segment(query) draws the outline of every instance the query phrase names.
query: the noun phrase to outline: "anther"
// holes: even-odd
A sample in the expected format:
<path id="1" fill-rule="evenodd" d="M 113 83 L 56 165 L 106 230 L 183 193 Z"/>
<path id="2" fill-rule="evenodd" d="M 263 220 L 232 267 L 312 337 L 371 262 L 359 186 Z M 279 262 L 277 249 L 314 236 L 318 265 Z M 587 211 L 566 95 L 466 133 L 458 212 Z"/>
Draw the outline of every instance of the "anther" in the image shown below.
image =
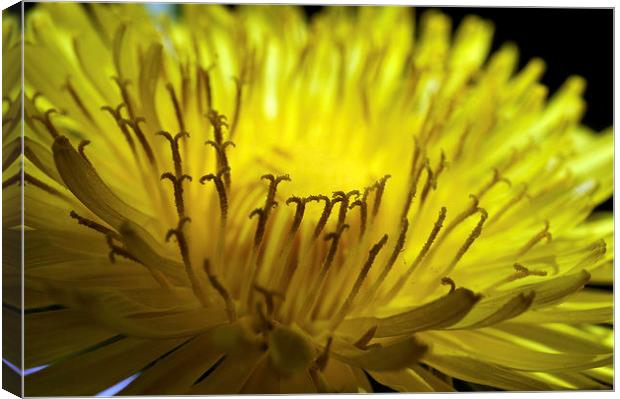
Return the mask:
<path id="1" fill-rule="evenodd" d="M 366 350 L 368 347 L 368 343 L 371 341 L 375 334 L 378 326 L 374 325 L 365 332 L 353 345 L 358 348 L 362 350 Z"/>
<path id="2" fill-rule="evenodd" d="M 370 249 L 368 257 L 359 274 L 348 296 L 334 319 L 334 328 L 342 321 L 351 308 L 356 297 L 378 254 L 385 245 L 388 239 L 388 235 L 386 234 Z"/>
<path id="3" fill-rule="evenodd" d="M 264 207 L 261 209 L 256 209 L 250 214 L 250 218 L 258 214 L 259 218 L 254 240 L 254 248 L 257 249 L 260 245 L 266 228 L 266 224 L 272 208 L 273 208 L 278 204 L 274 201 L 277 189 L 277 186 L 283 181 L 291 181 L 289 175 L 275 176 L 271 174 L 261 175 L 261 179 L 267 180 L 270 182 Z"/>
<path id="4" fill-rule="evenodd" d="M 221 143 L 223 140 L 223 127 L 229 128 L 226 116 L 218 113 L 219 112 L 213 109 L 209 109 L 207 116 L 214 129 L 214 138 L 217 143 Z"/>
<path id="5" fill-rule="evenodd" d="M 226 224 L 228 209 L 228 204 L 227 195 L 224 183 L 222 179 L 222 175 L 229 173 L 230 169 L 227 167 L 222 169 L 216 174 L 209 174 L 202 177 L 199 179 L 200 184 L 204 184 L 205 181 L 213 181 L 219 198 L 222 224 Z"/>
<path id="6" fill-rule="evenodd" d="M 224 181 L 227 188 L 230 187 L 230 169 L 228 158 L 226 152 L 226 148 L 230 146 L 235 147 L 235 144 L 231 141 L 222 142 L 208 140 L 204 143 L 213 147 L 216 152 L 216 156 L 217 166 L 219 170 L 226 168 L 229 168 L 229 173 L 224 175 Z"/>
<path id="7" fill-rule="evenodd" d="M 237 78 L 233 78 L 235 83 L 236 89 L 235 106 L 232 120 L 229 133 L 231 138 L 233 137 L 239 120 L 241 108 L 242 100 L 242 93 L 243 95 L 242 86 L 243 84 L 241 80 Z"/>
<path id="8" fill-rule="evenodd" d="M 117 124 L 124 136 L 129 145 L 132 152 L 135 157 L 135 145 L 132 137 L 128 130 L 121 114 L 121 109 L 126 106 L 123 102 L 115 109 L 109 106 L 103 106 L 99 109 L 109 112 L 115 120 Z"/>
<path id="9" fill-rule="evenodd" d="M 388 275 L 399 256 L 404 246 L 406 239 L 406 235 L 409 227 L 409 223 L 407 219 L 404 219 L 402 222 L 400 234 L 398 239 L 395 245 L 391 255 L 385 266 L 382 270 L 380 275 L 375 282 L 371 289 L 371 293 L 375 291 Z"/>
<path id="10" fill-rule="evenodd" d="M 47 129 L 51 135 L 54 139 L 59 136 L 59 134 L 56 128 L 52 122 L 50 118 L 52 114 L 59 114 L 57 109 L 52 108 L 45 111 L 43 115 L 35 115 L 31 116 L 32 119 L 41 122 Z"/>
<path id="11" fill-rule="evenodd" d="M 118 239 L 120 240 L 120 235 L 114 231 L 96 222 L 81 216 L 76 212 L 72 210 L 69 215 L 73 219 L 77 220 L 78 224 L 82 225 L 104 234 L 106 237 Z"/>
<path id="12" fill-rule="evenodd" d="M 311 200 L 307 198 L 303 198 L 292 196 L 286 200 L 286 205 L 296 204 L 296 208 L 295 213 L 291 227 L 289 231 L 289 235 L 291 238 L 295 235 L 301 224 L 305 211 L 306 203 Z"/>
<path id="13" fill-rule="evenodd" d="M 135 117 L 134 111 L 132 106 L 127 88 L 132 82 L 128 79 L 123 79 L 116 76 L 112 76 L 112 78 L 115 82 L 119 88 L 123 101 L 127 108 L 128 114 L 130 119 L 134 119 Z"/>
<path id="14" fill-rule="evenodd" d="M 185 215 L 185 210 L 183 196 L 183 189 L 182 184 L 184 180 L 192 181 L 191 176 L 187 175 L 182 175 L 178 178 L 170 172 L 166 172 L 161 175 L 162 180 L 166 179 L 170 180 L 173 186 L 174 197 L 175 199 L 175 204 L 179 218 L 183 218 Z"/>
<path id="15" fill-rule="evenodd" d="M 225 306 L 228 318 L 231 323 L 235 321 L 237 317 L 236 314 L 235 305 L 228 292 L 224 286 L 220 282 L 214 274 L 212 273 L 209 259 L 204 259 L 203 267 L 212 286 L 220 295 L 223 299 L 225 303 Z"/>
<path id="16" fill-rule="evenodd" d="M 322 200 L 325 204 L 323 211 L 315 228 L 313 235 L 313 240 L 315 240 L 319 237 L 327 223 L 329 217 L 331 213 L 332 207 L 333 209 L 333 204 L 330 199 L 326 196 L 322 195 L 318 195 L 316 196 L 311 196 L 314 200 L 318 202 Z"/>
<path id="17" fill-rule="evenodd" d="M 199 75 L 202 76 L 202 80 L 204 81 L 205 90 L 206 94 L 207 108 L 210 111 L 213 107 L 213 101 L 211 83 L 209 72 L 209 68 L 205 69 L 201 68 L 199 68 Z"/>
<path id="18" fill-rule="evenodd" d="M 167 83 L 166 88 L 168 91 L 172 101 L 179 126 L 179 131 L 182 133 L 186 132 L 181 109 L 175 92 L 174 88 L 171 83 Z"/>
<path id="19" fill-rule="evenodd" d="M 444 285 L 449 285 L 450 287 L 450 293 L 454 292 L 456 288 L 456 284 L 455 283 L 451 278 L 446 276 L 441 279 L 441 284 Z"/>
<path id="20" fill-rule="evenodd" d="M 150 164 L 156 169 L 156 160 L 153 151 L 140 126 L 140 122 L 145 122 L 145 119 L 141 117 L 133 119 L 121 119 L 122 124 L 130 126 L 136 135 L 145 153 Z"/>
<path id="21" fill-rule="evenodd" d="M 84 152 L 84 148 L 91 143 L 90 140 L 83 140 L 79 143 L 78 148 L 78 152 L 86 161 L 90 163 Z"/>
<path id="22" fill-rule="evenodd" d="M 446 273 L 447 275 L 451 272 L 462 257 L 467 251 L 471 246 L 475 240 L 479 237 L 482 231 L 482 228 L 488 217 L 488 214 L 486 210 L 482 208 L 478 208 L 478 211 L 482 214 L 479 221 L 463 244 L 459 249 L 457 253 L 448 267 Z"/>
<path id="23" fill-rule="evenodd" d="M 255 283 L 252 287 L 264 297 L 268 316 L 272 316 L 275 309 L 275 305 L 274 298 L 284 299 L 284 295 L 282 293 L 272 290 L 267 289 Z"/>
<path id="24" fill-rule="evenodd" d="M 500 172 L 497 168 L 493 168 L 493 176 L 491 180 L 480 189 L 476 196 L 480 199 L 493 187 L 498 183 L 502 182 L 508 185 L 508 187 L 511 187 L 511 181 L 506 178 L 501 176 Z"/>
<path id="25" fill-rule="evenodd" d="M 447 211 L 446 207 L 442 207 L 439 213 L 439 215 L 429 235 L 422 248 L 407 270 L 399 279 L 389 292 L 388 297 L 392 297 L 398 293 L 408 279 L 426 256 L 442 228 L 446 217 Z"/>
<path id="26" fill-rule="evenodd" d="M 527 242 L 517 253 L 517 257 L 520 257 L 526 254 L 530 250 L 539 242 L 545 238 L 548 244 L 552 239 L 552 234 L 548 231 L 550 226 L 548 221 L 545 221 L 545 227 L 538 233 Z"/>
<path id="27" fill-rule="evenodd" d="M 329 358 L 329 354 L 331 347 L 333 339 L 333 337 L 329 336 L 327 340 L 327 342 L 323 350 L 320 354 L 316 359 L 314 363 L 313 368 L 319 371 L 321 371 L 325 370 Z"/>
<path id="28" fill-rule="evenodd" d="M 333 192 L 332 201 L 333 205 L 337 202 L 341 202 L 338 215 L 337 226 L 340 226 L 345 223 L 347 211 L 349 208 L 349 201 L 352 196 L 359 197 L 361 193 L 357 190 L 353 190 L 346 193 L 342 191 Z"/>
<path id="29" fill-rule="evenodd" d="M 392 177 L 390 174 L 386 174 L 379 180 L 374 184 L 375 190 L 375 196 L 372 213 L 373 218 L 374 216 L 375 218 L 378 212 L 384 192 L 387 180 Z"/>
<path id="30" fill-rule="evenodd" d="M 366 201 L 362 199 L 362 200 L 359 199 L 350 204 L 349 209 L 353 209 L 356 206 L 360 208 L 360 228 L 359 239 L 361 240 L 365 234 L 367 221 L 367 205 Z"/>
<path id="31" fill-rule="evenodd" d="M 80 98 L 76 91 L 73 87 L 70 82 L 70 78 L 68 76 L 65 83 L 61 88 L 67 90 L 74 101 L 78 107 L 87 118 L 92 122 L 95 122 L 92 116 Z"/>
<path id="32" fill-rule="evenodd" d="M 423 205 L 430 190 L 433 185 L 435 180 L 433 171 L 430 166 L 430 164 L 428 158 L 427 158 L 424 163 L 423 168 L 427 173 L 427 178 L 424 186 L 423 187 L 420 197 L 420 205 Z"/>
<path id="33" fill-rule="evenodd" d="M 161 131 L 155 134 L 161 136 L 167 139 L 170 144 L 172 157 L 175 170 L 175 175 L 178 177 L 182 176 L 182 162 L 179 149 L 179 140 L 182 138 L 188 138 L 189 134 L 185 132 L 181 132 L 174 136 L 174 139 L 171 134 L 165 131 Z"/>
<path id="34" fill-rule="evenodd" d="M 439 176 L 441 175 L 447 165 L 446 158 L 444 151 L 442 149 L 441 153 L 439 163 L 434 173 L 432 185 L 433 190 L 436 190 Z"/>

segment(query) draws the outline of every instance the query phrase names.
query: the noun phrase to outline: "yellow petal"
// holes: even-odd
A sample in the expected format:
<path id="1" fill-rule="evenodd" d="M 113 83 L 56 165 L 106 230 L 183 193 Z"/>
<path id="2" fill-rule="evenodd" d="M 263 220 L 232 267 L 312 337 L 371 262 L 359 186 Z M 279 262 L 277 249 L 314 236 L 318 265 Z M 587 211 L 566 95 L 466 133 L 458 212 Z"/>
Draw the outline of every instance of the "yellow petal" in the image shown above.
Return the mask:
<path id="1" fill-rule="evenodd" d="M 420 343 L 412 337 L 408 337 L 394 342 L 372 345 L 365 350 L 359 349 L 352 345 L 340 340 L 335 340 L 333 345 L 331 354 L 336 358 L 351 365 L 367 370 L 392 370 L 406 367 L 417 362 L 420 357 L 426 352 L 427 346 Z"/>

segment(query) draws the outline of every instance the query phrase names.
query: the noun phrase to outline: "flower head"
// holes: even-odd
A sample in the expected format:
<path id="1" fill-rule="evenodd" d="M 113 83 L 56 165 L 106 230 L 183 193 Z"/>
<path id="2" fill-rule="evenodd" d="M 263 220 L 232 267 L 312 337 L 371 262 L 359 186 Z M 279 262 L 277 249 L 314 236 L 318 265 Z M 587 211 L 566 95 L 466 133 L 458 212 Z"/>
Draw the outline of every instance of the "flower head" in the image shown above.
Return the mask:
<path id="1" fill-rule="evenodd" d="M 179 19 L 151 16 L 139 5 L 40 4 L 27 16 L 25 109 L 26 367 L 50 365 L 26 378 L 27 395 L 94 394 L 133 375 L 124 393 L 176 394 L 373 391 L 369 378 L 401 391 L 450 391 L 452 378 L 508 390 L 606 388 L 613 384 L 611 334 L 611 294 L 583 287 L 593 279 L 611 284 L 611 215 L 590 215 L 593 208 L 612 194 L 612 132 L 596 135 L 581 125 L 583 81 L 575 76 L 549 99 L 539 80 L 545 65 L 536 59 L 517 72 L 517 49 L 510 44 L 488 57 L 493 26 L 475 17 L 465 18 L 452 41 L 450 19 L 436 11 L 425 14 L 415 30 L 407 7 L 327 8 L 308 22 L 299 8 L 184 5 Z"/>

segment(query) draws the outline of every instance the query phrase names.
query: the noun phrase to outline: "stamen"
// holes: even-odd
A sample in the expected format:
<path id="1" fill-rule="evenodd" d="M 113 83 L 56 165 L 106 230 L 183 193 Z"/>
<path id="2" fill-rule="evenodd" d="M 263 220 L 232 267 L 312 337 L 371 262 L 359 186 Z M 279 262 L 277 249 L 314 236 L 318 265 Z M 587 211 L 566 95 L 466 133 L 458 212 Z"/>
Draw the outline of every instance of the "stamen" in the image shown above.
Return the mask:
<path id="1" fill-rule="evenodd" d="M 122 119 L 122 123 L 131 127 L 139 141 L 147 157 L 150 164 L 157 170 L 157 163 L 153 151 L 140 126 L 140 122 L 145 122 L 145 119 L 141 117 L 133 119 Z"/>
<path id="2" fill-rule="evenodd" d="M 189 255 L 188 245 L 183 230 L 184 224 L 191 221 L 191 219 L 187 217 L 180 218 L 176 229 L 171 229 L 166 233 L 165 241 L 168 242 L 172 236 L 176 237 L 179 249 L 185 268 L 186 273 L 191 283 L 192 289 L 194 294 L 204 307 L 208 306 L 200 284 L 194 272 Z"/>
<path id="3" fill-rule="evenodd" d="M 510 188 L 511 184 L 511 181 L 506 178 L 501 176 L 500 172 L 497 168 L 493 168 L 493 178 L 486 184 L 482 187 L 476 195 L 477 198 L 480 199 L 494 186 L 499 182 L 503 182 L 507 184 Z"/>
<path id="4" fill-rule="evenodd" d="M 181 133 L 186 133 L 184 122 L 182 117 L 182 113 L 174 88 L 171 83 L 167 83 L 166 85 L 166 89 L 167 89 L 170 95 L 174 108 L 179 127 Z"/>
<path id="5" fill-rule="evenodd" d="M 327 365 L 327 363 L 329 359 L 329 354 L 331 347 L 333 339 L 333 337 L 329 336 L 327 340 L 327 342 L 323 350 L 320 354 L 316 359 L 311 369 L 314 369 L 320 371 L 324 371 Z"/>
<path id="6" fill-rule="evenodd" d="M 432 186 L 433 190 L 436 190 L 439 177 L 444 170 L 447 165 L 446 158 L 444 151 L 442 149 L 439 162 L 435 172 L 434 173 L 433 181 Z"/>
<path id="7" fill-rule="evenodd" d="M 372 214 L 373 218 L 376 217 L 377 213 L 378 213 L 385 187 L 387 180 L 392 177 L 390 174 L 386 174 L 378 181 L 374 184 L 375 190 L 375 198 L 373 206 Z"/>
<path id="8" fill-rule="evenodd" d="M 228 203 L 226 190 L 222 179 L 222 175 L 229 173 L 230 169 L 225 167 L 216 174 L 209 174 L 204 176 L 199 180 L 200 184 L 204 184 L 205 181 L 213 181 L 219 198 L 220 205 L 221 219 L 222 225 L 226 225 L 228 209 Z"/>
<path id="9" fill-rule="evenodd" d="M 426 170 L 427 174 L 427 178 L 420 197 L 420 207 L 424 204 L 429 191 L 433 184 L 434 178 L 434 174 L 430 166 L 428 159 L 427 159 L 423 166 L 423 169 Z"/>
<path id="10" fill-rule="evenodd" d="M 78 148 L 78 152 L 86 161 L 90 163 L 84 152 L 84 148 L 91 143 L 90 140 L 83 140 L 79 143 Z"/>
<path id="11" fill-rule="evenodd" d="M 461 135 L 458 142 L 453 158 L 453 161 L 456 162 L 460 159 L 463 153 L 464 148 L 466 140 L 471 132 L 471 124 L 469 124 L 465 129 Z"/>
<path id="12" fill-rule="evenodd" d="M 520 257 L 526 254 L 530 250 L 539 242 L 544 239 L 546 239 L 548 244 L 552 240 L 552 236 L 549 231 L 549 222 L 545 220 L 545 227 L 538 233 L 527 242 L 517 253 L 517 257 Z"/>
<path id="13" fill-rule="evenodd" d="M 360 208 L 360 231 L 359 238 L 361 242 L 366 230 L 367 216 L 367 204 L 365 200 L 364 199 L 360 200 L 359 199 L 355 201 L 349 206 L 349 209 L 353 209 L 356 206 Z"/>
<path id="14" fill-rule="evenodd" d="M 242 84 L 241 80 L 237 78 L 233 78 L 236 86 L 236 90 L 235 105 L 234 111 L 229 133 L 231 138 L 233 138 L 237 125 L 239 120 L 242 100 L 242 95 L 243 93 L 242 88 Z"/>
<path id="15" fill-rule="evenodd" d="M 210 109 L 207 116 L 214 129 L 214 138 L 216 143 L 222 143 L 223 139 L 223 127 L 229 127 L 226 121 L 226 116 L 218 113 L 216 110 Z"/>
<path id="16" fill-rule="evenodd" d="M 399 279 L 388 293 L 386 298 L 393 298 L 400 290 L 425 257 L 430 249 L 443 226 L 447 211 L 446 207 L 442 207 L 438 217 L 425 243 L 415 259 L 404 274 Z"/>
<path id="17" fill-rule="evenodd" d="M 449 274 L 454 268 L 458 262 L 467 251 L 473 243 L 480 235 L 482 231 L 483 226 L 488 217 L 488 214 L 484 208 L 478 208 L 478 211 L 482 214 L 479 221 L 457 253 L 452 261 L 446 270 L 446 274 Z"/>
<path id="18" fill-rule="evenodd" d="M 200 67 L 199 70 L 199 76 L 201 76 L 204 82 L 206 95 L 207 107 L 207 111 L 211 111 L 213 107 L 213 99 L 211 86 L 211 82 L 210 78 L 209 71 L 210 68 L 204 69 Z"/>
<path id="19" fill-rule="evenodd" d="M 376 257 L 380 251 L 385 245 L 388 239 L 388 235 L 386 233 L 371 249 L 365 264 L 363 266 L 348 296 L 333 321 L 333 328 L 335 328 L 344 318 L 352 306 L 354 301 L 358 294 L 360 289 L 372 266 Z"/>
<path id="20" fill-rule="evenodd" d="M 513 197 L 499 210 L 493 215 L 489 221 L 489 225 L 490 224 L 497 222 L 510 208 L 514 206 L 518 203 L 524 198 L 531 198 L 527 192 L 528 188 L 527 184 L 523 183 L 520 191 Z"/>
<path id="21" fill-rule="evenodd" d="M 192 181 L 191 176 L 185 174 L 178 178 L 170 172 L 166 172 L 161 175 L 161 180 L 167 179 L 172 182 L 177 213 L 180 219 L 185 218 L 185 210 L 183 196 L 183 189 L 182 185 L 184 180 Z"/>
<path id="22" fill-rule="evenodd" d="M 349 208 L 349 203 L 350 197 L 354 196 L 359 197 L 360 194 L 358 190 L 353 190 L 346 193 L 342 191 L 337 191 L 333 193 L 332 203 L 341 202 L 341 205 L 339 211 L 338 217 L 337 226 L 340 226 L 344 224 L 346 217 L 347 211 Z"/>
<path id="23" fill-rule="evenodd" d="M 326 225 L 332 209 L 333 208 L 333 204 L 330 199 L 326 196 L 322 195 L 318 195 L 309 197 L 312 198 L 318 202 L 322 200 L 325 202 L 325 206 L 313 234 L 313 240 L 316 240 L 320 235 Z"/>
<path id="24" fill-rule="evenodd" d="M 66 83 L 61 87 L 66 90 L 67 90 L 72 98 L 76 104 L 88 119 L 92 122 L 94 122 L 94 120 L 92 116 L 86 107 L 73 87 L 70 82 L 70 78 L 68 77 L 67 76 Z"/>
<path id="25" fill-rule="evenodd" d="M 441 284 L 444 285 L 449 285 L 450 287 L 450 293 L 454 292 L 456 288 L 456 284 L 455 283 L 451 278 L 446 276 L 441 279 Z"/>
<path id="26" fill-rule="evenodd" d="M 103 234 L 110 238 L 114 238 L 120 240 L 121 236 L 113 230 L 106 227 L 92 220 L 83 217 L 78 214 L 72 210 L 69 215 L 72 218 L 77 220 L 78 224 L 85 226 Z"/>
<path id="27" fill-rule="evenodd" d="M 222 143 L 218 143 L 212 140 L 208 140 L 204 143 L 207 145 L 211 145 L 216 151 L 216 155 L 217 165 L 219 169 L 227 169 L 229 172 L 224 175 L 224 179 L 226 187 L 228 188 L 230 187 L 230 168 L 226 152 L 226 148 L 229 146 L 235 147 L 235 144 L 231 141 L 227 141 Z"/>
<path id="28" fill-rule="evenodd" d="M 179 140 L 184 137 L 189 137 L 189 134 L 183 131 L 179 133 L 173 138 L 170 133 L 165 131 L 161 131 L 155 134 L 161 136 L 167 139 L 170 144 L 172 157 L 175 170 L 175 175 L 178 179 L 183 175 L 182 170 L 182 161 L 179 150 Z"/>
<path id="29" fill-rule="evenodd" d="M 486 291 L 491 291 L 499 287 L 511 282 L 530 276 L 546 276 L 548 272 L 540 270 L 531 270 L 519 263 L 515 263 L 513 266 L 515 271 L 514 273 L 498 281 L 487 288 Z"/>
<path id="30" fill-rule="evenodd" d="M 404 219 L 402 222 L 400 234 L 392 253 L 381 273 L 375 282 L 370 290 L 370 295 L 374 294 L 374 293 L 385 279 L 398 258 L 405 244 L 407 231 L 408 231 L 409 223 L 407 219 Z"/>
<path id="31" fill-rule="evenodd" d="M 344 224 L 339 226 L 338 226 L 336 231 L 326 234 L 324 238 L 326 241 L 330 240 L 332 241 L 326 257 L 323 264 L 319 274 L 319 280 L 323 279 L 327 273 L 329 269 L 337 251 L 338 244 L 342 235 L 345 230 L 349 228 L 350 225 Z"/>
<path id="32" fill-rule="evenodd" d="M 127 109 L 130 120 L 135 120 L 136 117 L 134 111 L 132 104 L 130 100 L 129 94 L 127 90 L 127 85 L 131 84 L 130 80 L 121 78 L 116 76 L 111 77 L 115 82 L 119 88 L 123 101 Z"/>
<path id="33" fill-rule="evenodd" d="M 264 207 L 256 209 L 250 214 L 250 218 L 258 214 L 259 218 L 254 241 L 254 248 L 258 249 L 262 241 L 265 232 L 266 224 L 272 208 L 277 207 L 277 202 L 275 201 L 275 197 L 278 185 L 283 181 L 291 181 L 289 175 L 275 176 L 271 174 L 261 175 L 261 179 L 269 180 L 270 183 Z"/>
<path id="34" fill-rule="evenodd" d="M 272 316 L 275 309 L 275 305 L 274 298 L 279 298 L 282 300 L 284 299 L 284 295 L 282 293 L 272 290 L 267 289 L 255 283 L 252 287 L 264 297 L 267 308 L 267 315 Z"/>
<path id="35" fill-rule="evenodd" d="M 419 168 L 417 168 L 417 160 L 421 152 L 416 139 L 416 144 L 414 156 L 412 163 L 410 174 L 410 186 L 409 191 L 405 200 L 404 206 L 401 215 L 401 220 L 406 219 L 413 201 L 415 197 L 417 191 L 417 187 L 420 176 L 425 167 L 424 165 L 428 163 L 428 158 L 425 159 L 425 163 Z"/>
<path id="36" fill-rule="evenodd" d="M 303 198 L 292 196 L 285 201 L 287 206 L 291 204 L 296 204 L 296 209 L 295 213 L 291 227 L 289 231 L 289 237 L 292 239 L 296 233 L 300 226 L 302 221 L 305 210 L 306 203 L 312 199 L 307 198 Z"/>
<path id="37" fill-rule="evenodd" d="M 228 318 L 231 323 L 235 321 L 237 317 L 234 303 L 225 287 L 220 283 L 216 276 L 212 273 L 209 259 L 204 259 L 203 267 L 212 286 L 220 295 L 223 299 L 225 303 L 225 307 Z"/>
<path id="38" fill-rule="evenodd" d="M 126 106 L 123 102 L 115 109 L 109 106 L 103 106 L 99 109 L 103 110 L 108 111 L 116 121 L 117 125 L 120 129 L 129 145 L 131 150 L 135 157 L 136 154 L 135 147 L 133 140 L 124 122 L 121 113 L 121 109 Z"/>
<path id="39" fill-rule="evenodd" d="M 375 334 L 378 326 L 374 325 L 361 336 L 353 345 L 358 348 L 362 350 L 366 350 L 368 347 L 368 343 L 371 341 Z"/>
<path id="40" fill-rule="evenodd" d="M 52 108 L 45 111 L 44 115 L 32 115 L 30 119 L 36 120 L 42 123 L 47 129 L 51 135 L 54 139 L 59 136 L 59 134 L 56 128 L 51 121 L 50 116 L 53 114 L 59 114 L 57 109 Z"/>
<path id="41" fill-rule="evenodd" d="M 142 264 L 138 259 L 134 257 L 131 253 L 124 248 L 115 244 L 111 235 L 106 236 L 106 241 L 110 249 L 108 256 L 111 263 L 116 263 L 115 256 L 118 255 L 122 257 L 140 264 Z"/>

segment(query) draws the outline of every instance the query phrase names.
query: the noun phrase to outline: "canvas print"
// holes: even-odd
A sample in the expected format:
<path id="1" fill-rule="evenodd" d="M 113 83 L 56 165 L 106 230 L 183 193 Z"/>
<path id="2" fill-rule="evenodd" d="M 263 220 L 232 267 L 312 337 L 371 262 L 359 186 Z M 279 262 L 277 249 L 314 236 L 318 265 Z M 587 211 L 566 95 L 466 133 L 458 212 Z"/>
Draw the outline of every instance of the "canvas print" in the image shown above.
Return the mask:
<path id="1" fill-rule="evenodd" d="M 583 124 L 585 80 L 565 70 L 566 82 L 551 92 L 542 82 L 544 59 L 519 59 L 519 42 L 493 46 L 494 23 L 470 8 L 456 24 L 448 10 L 389 6 L 326 6 L 310 10 L 298 5 L 249 5 L 44 2 L 27 4 L 22 26 L 19 13 L 3 13 L 3 252 L 4 388 L 29 396 L 174 395 L 490 391 L 613 390 L 613 220 L 611 207 L 599 207 L 613 195 L 613 133 L 611 123 L 603 130 Z"/>

